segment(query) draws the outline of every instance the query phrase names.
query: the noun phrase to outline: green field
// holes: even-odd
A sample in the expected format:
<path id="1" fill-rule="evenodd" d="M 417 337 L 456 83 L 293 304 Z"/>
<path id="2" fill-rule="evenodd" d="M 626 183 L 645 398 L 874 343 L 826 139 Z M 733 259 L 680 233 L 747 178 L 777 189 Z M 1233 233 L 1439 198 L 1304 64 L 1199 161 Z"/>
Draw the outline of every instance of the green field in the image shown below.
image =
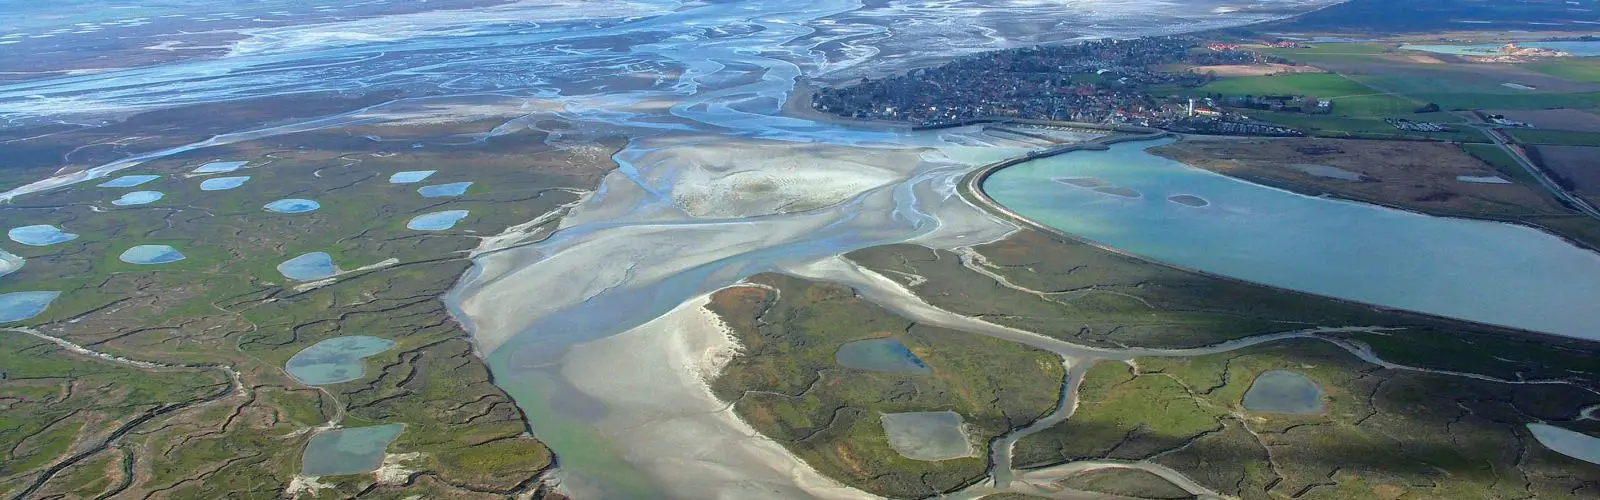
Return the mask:
<path id="1" fill-rule="evenodd" d="M 1511 155 L 1495 144 L 1461 144 L 1462 149 L 1469 154 L 1491 166 L 1497 171 L 1522 184 L 1532 186 L 1539 186 L 1538 182 L 1532 175 L 1519 165 Z"/>
<path id="2" fill-rule="evenodd" d="M 1272 76 L 1226 78 L 1186 92 L 1192 95 L 1203 95 L 1218 94 L 1226 96 L 1265 95 L 1303 95 L 1332 100 L 1334 107 L 1332 115 L 1352 117 L 1385 117 L 1409 114 L 1422 104 L 1402 98 L 1386 94 L 1354 80 L 1335 74 L 1293 74 Z"/>
<path id="3" fill-rule="evenodd" d="M 1600 60 L 1593 58 L 1561 58 L 1557 59 L 1529 63 L 1520 65 L 1524 68 L 1550 75 L 1574 81 L 1594 83 L 1600 83 Z"/>
<path id="4" fill-rule="evenodd" d="M 1489 141 L 1479 132 L 1470 128 L 1460 127 L 1451 132 L 1419 132 L 1399 130 L 1381 119 L 1361 118 L 1349 118 L 1325 115 L 1310 115 L 1291 113 L 1250 112 L 1250 116 L 1257 120 L 1298 129 L 1317 137 L 1398 140 L 1429 140 L 1459 142 L 1484 143 Z M 1401 116 L 1416 121 L 1432 121 L 1433 114 Z M 1442 122 L 1460 120 L 1455 118 L 1436 120 Z"/>
<path id="5" fill-rule="evenodd" d="M 1539 145 L 1574 146 L 1600 146 L 1600 133 L 1532 129 L 1520 129 L 1510 131 L 1511 135 L 1520 143 Z"/>

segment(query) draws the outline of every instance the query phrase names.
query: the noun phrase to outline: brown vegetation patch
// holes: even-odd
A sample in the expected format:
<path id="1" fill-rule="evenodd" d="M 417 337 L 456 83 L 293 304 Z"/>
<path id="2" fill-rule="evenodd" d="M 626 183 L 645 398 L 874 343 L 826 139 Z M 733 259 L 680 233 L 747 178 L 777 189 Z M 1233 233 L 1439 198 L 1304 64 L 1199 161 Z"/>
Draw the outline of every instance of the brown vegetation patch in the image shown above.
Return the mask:
<path id="1" fill-rule="evenodd" d="M 1568 146 L 1538 146 L 1534 148 L 1542 167 L 1559 177 L 1558 182 L 1594 203 L 1600 203 L 1600 164 L 1595 161 L 1600 152 L 1600 147 Z"/>
<path id="2" fill-rule="evenodd" d="M 1511 217 L 1544 213 L 1559 213 L 1561 209 L 1530 188 L 1519 184 L 1476 184 L 1458 181 L 1456 176 L 1504 176 L 1452 144 L 1435 143 L 1304 138 L 1285 139 L 1250 139 L 1230 141 L 1185 141 L 1150 150 L 1156 154 L 1202 168 L 1261 183 L 1313 194 L 1325 193 L 1425 212 L 1478 217 Z M 1361 181 L 1322 177 L 1291 166 L 1298 164 L 1325 165 L 1360 174 Z"/>
<path id="3" fill-rule="evenodd" d="M 1187 71 L 1199 74 L 1214 73 L 1220 77 L 1234 77 L 1265 76 L 1283 74 L 1308 73 L 1325 73 L 1323 69 L 1317 67 L 1305 65 L 1292 65 L 1272 63 L 1262 64 L 1224 65 L 1200 66 L 1189 66 Z"/>

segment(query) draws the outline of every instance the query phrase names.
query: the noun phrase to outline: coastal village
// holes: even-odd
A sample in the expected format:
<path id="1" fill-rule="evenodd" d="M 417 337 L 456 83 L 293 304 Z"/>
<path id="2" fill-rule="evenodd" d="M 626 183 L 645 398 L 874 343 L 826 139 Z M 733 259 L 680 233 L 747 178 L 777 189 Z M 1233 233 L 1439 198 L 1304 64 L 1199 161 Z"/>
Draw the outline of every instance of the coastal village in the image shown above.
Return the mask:
<path id="1" fill-rule="evenodd" d="M 1071 45 L 1039 46 L 989 52 L 960 58 L 942 65 L 878 79 L 866 78 L 844 85 L 816 90 L 809 105 L 816 111 L 856 119 L 907 122 L 924 128 L 983 119 L 1023 119 L 1151 127 L 1186 133 L 1291 137 L 1310 135 L 1305 129 L 1262 117 L 1326 116 L 1338 113 L 1337 96 L 1288 93 L 1227 94 L 1210 91 L 1214 83 L 1233 74 L 1219 76 L 1216 69 L 1262 71 L 1264 75 L 1306 75 L 1323 72 L 1250 47 L 1187 36 L 1166 36 L 1124 40 L 1106 39 Z M 1454 130 L 1450 125 L 1421 119 L 1387 118 L 1383 122 L 1398 132 L 1447 133 Z M 1570 56 L 1565 52 L 1506 44 L 1494 52 L 1492 63 L 1507 58 L 1527 59 Z M 1303 45 L 1293 40 L 1273 39 L 1254 44 L 1265 48 L 1290 49 Z M 1398 114 L 1441 112 L 1436 103 L 1391 111 Z M 1477 62 L 1492 62 L 1479 57 L 1466 57 Z"/>

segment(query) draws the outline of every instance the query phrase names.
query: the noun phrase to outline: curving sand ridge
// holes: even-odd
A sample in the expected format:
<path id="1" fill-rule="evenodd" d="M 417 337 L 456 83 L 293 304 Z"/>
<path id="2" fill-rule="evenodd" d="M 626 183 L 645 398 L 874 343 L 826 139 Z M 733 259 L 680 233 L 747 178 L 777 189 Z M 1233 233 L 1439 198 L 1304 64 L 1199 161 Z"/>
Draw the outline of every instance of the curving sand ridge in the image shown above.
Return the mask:
<path id="1" fill-rule="evenodd" d="M 585 394 L 608 406 L 625 404 L 631 411 L 607 413 L 596 425 L 616 442 L 629 443 L 623 458 L 669 487 L 676 495 L 686 498 L 801 498 L 856 499 L 874 497 L 824 477 L 739 419 L 728 404 L 716 399 L 702 377 L 718 372 L 738 346 L 720 320 L 706 308 L 710 295 L 700 295 L 656 319 L 624 333 L 574 347 L 561 370 Z"/>

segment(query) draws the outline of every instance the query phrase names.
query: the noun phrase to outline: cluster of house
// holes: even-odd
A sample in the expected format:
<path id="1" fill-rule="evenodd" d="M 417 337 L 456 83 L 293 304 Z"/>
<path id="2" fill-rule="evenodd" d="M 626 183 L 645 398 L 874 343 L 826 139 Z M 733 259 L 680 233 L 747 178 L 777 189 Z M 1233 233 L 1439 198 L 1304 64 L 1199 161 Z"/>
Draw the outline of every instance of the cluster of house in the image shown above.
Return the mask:
<path id="1" fill-rule="evenodd" d="M 1188 37 L 1153 37 L 1130 40 L 1103 40 L 1074 45 L 1042 46 L 986 53 L 962 58 L 937 67 L 920 69 L 883 79 L 865 79 L 851 86 L 820 89 L 810 103 L 815 110 L 855 118 L 905 121 L 923 125 L 956 122 L 977 117 L 1010 116 L 1039 119 L 1105 123 L 1159 123 L 1188 116 L 1185 103 L 1154 98 L 1142 89 L 1154 85 L 1193 86 L 1205 84 L 1212 77 L 1188 73 L 1161 71 L 1158 66 L 1187 61 L 1200 40 Z M 1244 55 L 1220 56 L 1195 50 L 1209 60 L 1219 57 L 1241 59 Z"/>

